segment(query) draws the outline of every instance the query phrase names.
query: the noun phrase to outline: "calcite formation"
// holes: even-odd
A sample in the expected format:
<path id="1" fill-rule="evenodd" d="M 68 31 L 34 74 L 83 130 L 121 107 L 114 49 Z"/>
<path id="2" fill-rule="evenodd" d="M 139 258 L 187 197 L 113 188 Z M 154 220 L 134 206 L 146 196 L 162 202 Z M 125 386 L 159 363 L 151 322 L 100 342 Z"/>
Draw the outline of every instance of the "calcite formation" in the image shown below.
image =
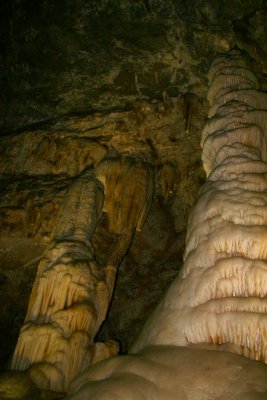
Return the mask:
<path id="1" fill-rule="evenodd" d="M 133 158 L 128 157 L 120 159 L 106 159 L 97 167 L 95 172 L 99 180 L 104 185 L 105 191 L 105 198 L 103 210 L 106 211 L 109 217 L 109 227 L 111 232 L 118 234 L 125 234 L 129 232 L 140 231 L 146 219 L 151 204 L 154 187 L 154 178 L 152 168 L 146 163 L 141 161 L 137 161 Z"/>
<path id="2" fill-rule="evenodd" d="M 94 343 L 94 339 L 106 315 L 112 294 L 117 267 L 129 246 L 136 229 L 141 229 L 149 209 L 153 192 L 153 175 L 149 169 L 141 163 L 127 160 L 106 160 L 95 172 L 100 176 L 98 181 L 90 168 L 76 179 L 67 192 L 48 246 L 39 265 L 37 277 L 33 288 L 25 321 L 21 331 L 11 364 L 13 370 L 27 370 L 35 383 L 41 388 L 57 391 L 66 391 L 71 380 L 90 365 L 118 352 L 118 344 L 111 340 L 105 343 Z M 98 265 L 94 257 L 94 251 L 91 241 L 92 235 L 104 208 L 108 213 L 111 232 L 116 235 L 114 246 L 103 269 Z"/>
<path id="3" fill-rule="evenodd" d="M 103 199 L 103 192 L 89 176 L 86 175 L 72 183 L 59 214 L 57 223 L 51 236 L 51 240 L 39 265 L 38 272 L 32 293 L 24 325 L 21 331 L 10 368 L 17 370 L 27 370 L 30 366 L 30 374 L 40 387 L 51 388 L 60 391 L 65 390 L 69 379 L 73 378 L 78 372 L 89 366 L 92 361 L 93 351 L 88 351 L 89 347 L 93 345 L 93 339 L 100 325 L 104 318 L 110 295 L 108 286 L 105 277 L 105 271 L 100 271 L 94 261 L 93 250 L 90 242 L 91 236 L 101 214 Z"/>
<path id="4" fill-rule="evenodd" d="M 124 358 L 116 357 L 100 364 L 82 375 L 73 382 L 68 398 L 72 400 L 95 399 L 166 399 L 170 400 L 223 399 L 256 399 L 265 398 L 267 391 L 267 371 L 265 365 L 248 359 L 267 362 L 267 252 L 266 248 L 267 200 L 266 126 L 267 122 L 267 95 L 259 90 L 259 82 L 239 53 L 234 51 L 216 59 L 210 70 L 210 86 L 208 97 L 211 107 L 211 117 L 203 131 L 202 139 L 204 168 L 207 174 L 207 181 L 200 192 L 189 220 L 184 265 L 180 275 L 174 282 L 148 322 L 131 350 L 133 354 Z M 222 368 L 223 364 L 232 365 L 232 371 Z M 206 351 L 201 348 L 212 350 L 226 350 L 226 352 Z M 202 368 L 196 372 L 198 363 Z M 253 383 L 249 380 L 254 373 Z"/>
<path id="5" fill-rule="evenodd" d="M 267 286 L 266 282 L 267 264 L 266 239 L 267 197 L 266 131 L 267 115 L 266 106 L 267 95 L 259 90 L 259 82 L 239 54 L 232 52 L 227 56 L 219 57 L 213 64 L 210 71 L 210 86 L 208 98 L 212 108 L 212 115 L 202 132 L 203 162 L 208 180 L 199 193 L 198 199 L 189 219 L 184 264 L 179 278 L 175 281 L 134 347 L 134 352 L 148 344 L 174 344 L 183 346 L 202 343 L 223 344 L 225 348 L 253 359 L 267 362 Z M 255 101 L 258 92 L 261 100 Z"/>

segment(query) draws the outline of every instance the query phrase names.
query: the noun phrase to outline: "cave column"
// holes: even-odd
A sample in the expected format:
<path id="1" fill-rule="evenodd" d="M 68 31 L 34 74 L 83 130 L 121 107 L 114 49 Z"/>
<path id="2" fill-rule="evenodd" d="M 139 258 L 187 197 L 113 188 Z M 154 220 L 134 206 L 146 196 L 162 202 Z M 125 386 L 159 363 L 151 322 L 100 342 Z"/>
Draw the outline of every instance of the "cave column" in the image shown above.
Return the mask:
<path id="1" fill-rule="evenodd" d="M 113 291 L 117 269 L 130 245 L 135 231 L 141 229 L 145 221 L 151 204 L 154 185 L 154 178 L 151 167 L 144 163 L 128 159 L 108 159 L 102 162 L 96 170 L 97 180 L 87 173 L 76 179 L 67 192 L 48 246 L 39 265 L 26 316 L 11 363 L 11 369 L 16 370 L 28 371 L 32 379 L 40 388 L 58 391 L 66 391 L 71 380 L 93 363 L 115 354 L 118 350 L 117 342 L 110 340 L 105 343 L 94 343 L 94 339 L 107 313 Z M 95 261 L 91 238 L 103 210 L 108 214 L 110 232 L 114 235 L 114 243 L 103 266 L 98 265 Z"/>
<path id="2" fill-rule="evenodd" d="M 11 363 L 11 368 L 15 370 L 29 370 L 30 375 L 40 388 L 65 391 L 72 379 L 91 364 L 95 353 L 94 338 L 105 317 L 113 288 L 108 286 L 104 270 L 99 267 L 94 259 L 93 249 L 90 240 L 97 223 L 101 215 L 104 196 L 99 184 L 92 180 L 89 174 L 85 174 L 73 183 L 67 192 L 48 246 L 39 265 L 26 316 Z M 110 353 L 115 352 L 116 346 L 112 348 L 109 342 Z"/>
<path id="3" fill-rule="evenodd" d="M 134 353 L 147 345 L 158 344 L 186 346 L 190 345 L 207 346 L 211 349 L 232 351 L 250 358 L 267 362 L 267 236 L 267 156 L 266 152 L 267 136 L 267 94 L 259 90 L 258 78 L 250 71 L 247 63 L 238 52 L 233 51 L 214 60 L 209 75 L 210 86 L 208 96 L 210 107 L 210 118 L 202 133 L 202 158 L 208 180 L 199 193 L 198 198 L 189 218 L 184 261 L 180 276 L 176 279 L 152 317 L 147 323 L 143 332 L 132 349 Z"/>

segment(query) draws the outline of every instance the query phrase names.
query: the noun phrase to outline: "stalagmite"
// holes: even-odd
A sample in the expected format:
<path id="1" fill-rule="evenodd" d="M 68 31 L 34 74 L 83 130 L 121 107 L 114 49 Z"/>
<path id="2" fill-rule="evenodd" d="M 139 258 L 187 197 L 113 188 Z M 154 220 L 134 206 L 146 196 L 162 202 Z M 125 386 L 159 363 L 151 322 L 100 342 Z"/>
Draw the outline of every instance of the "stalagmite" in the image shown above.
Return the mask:
<path id="1" fill-rule="evenodd" d="M 112 288 L 108 287 L 105 270 L 101 270 L 95 261 L 90 239 L 101 214 L 103 201 L 103 193 L 99 185 L 93 180 L 88 173 L 74 182 L 67 193 L 48 247 L 39 265 L 38 272 L 31 296 L 27 313 L 12 360 L 11 369 L 18 370 L 29 370 L 30 376 L 41 388 L 63 391 L 67 388 L 69 381 L 93 362 L 94 346 L 94 338 L 106 314 Z M 114 354 L 113 348 L 110 354 Z"/>
<path id="2" fill-rule="evenodd" d="M 249 70 L 246 62 L 238 52 L 233 51 L 216 59 L 210 70 L 210 86 L 208 97 L 212 110 L 211 117 L 203 131 L 202 139 L 203 149 L 203 162 L 208 179 L 199 194 L 198 199 L 189 219 L 184 264 L 179 277 L 172 284 L 165 297 L 146 324 L 128 356 L 112 358 L 93 367 L 76 379 L 71 385 L 68 400 L 104 400 L 109 399 L 162 400 L 233 399 L 264 399 L 267 395 L 267 369 L 265 365 L 248 359 L 264 361 L 267 365 L 267 233 L 266 229 L 267 215 L 267 173 L 266 152 L 267 112 L 266 95 L 259 91 L 259 83 L 255 75 Z"/>
<path id="3" fill-rule="evenodd" d="M 27 313 L 11 363 L 11 370 L 28 370 L 31 378 L 40 388 L 58 391 L 66 391 L 71 380 L 90 365 L 118 352 L 118 344 L 110 339 L 107 343 L 94 343 L 94 339 L 106 315 L 112 294 L 117 268 L 129 247 L 135 230 L 140 230 L 145 221 L 152 200 L 154 179 L 151 169 L 143 163 L 126 160 L 105 160 L 96 171 L 98 182 L 93 173 L 86 172 L 74 182 L 67 193 L 49 244 L 39 265 L 38 272 L 31 296 Z M 102 268 L 94 259 L 94 250 L 91 243 L 91 238 L 103 210 L 108 213 L 111 232 L 118 236 L 106 263 Z"/>
<path id="4" fill-rule="evenodd" d="M 266 230 L 267 214 L 267 174 L 266 151 L 267 105 L 261 103 L 260 108 L 255 100 L 259 84 L 254 74 L 249 71 L 239 54 L 233 53 L 216 61 L 211 69 L 210 78 L 209 100 L 212 107 L 215 101 L 219 106 L 203 130 L 202 141 L 203 145 L 202 160 L 208 179 L 199 194 L 198 199 L 189 219 L 184 264 L 179 278 L 174 281 L 165 298 L 147 324 L 142 334 L 134 346 L 133 351 L 137 351 L 147 345 L 154 344 L 172 344 L 185 346 L 199 343 L 226 344 L 229 350 L 267 363 L 267 320 L 266 305 L 267 287 L 264 276 L 267 272 Z M 259 99 L 266 99 L 263 93 L 259 92 Z M 246 97 L 244 102 L 242 94 L 245 88 Z M 227 110 L 221 116 L 221 109 Z"/>

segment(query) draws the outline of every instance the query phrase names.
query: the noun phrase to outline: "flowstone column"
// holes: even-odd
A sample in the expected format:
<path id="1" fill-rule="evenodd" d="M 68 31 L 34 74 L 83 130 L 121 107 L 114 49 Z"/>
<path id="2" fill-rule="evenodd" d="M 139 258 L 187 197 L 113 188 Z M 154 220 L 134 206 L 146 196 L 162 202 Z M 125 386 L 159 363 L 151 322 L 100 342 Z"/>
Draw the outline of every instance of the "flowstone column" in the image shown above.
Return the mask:
<path id="1" fill-rule="evenodd" d="M 39 388 L 62 392 L 66 391 L 71 380 L 91 365 L 118 352 L 118 345 L 113 339 L 105 343 L 94 342 L 94 338 L 106 316 L 113 290 L 117 269 L 131 242 L 135 231 L 141 229 L 148 213 L 152 200 L 154 181 L 152 169 L 147 164 L 130 159 L 106 159 L 95 170 L 98 180 L 89 172 L 78 178 L 71 186 L 66 195 L 47 249 L 39 265 L 26 316 L 11 363 L 11 370 L 27 371 Z M 114 236 L 115 243 L 108 256 L 105 265 L 101 267 L 95 261 L 91 238 L 103 210 L 107 212 L 109 220 L 109 230 Z"/>
<path id="2" fill-rule="evenodd" d="M 266 145 L 267 141 L 267 95 L 259 90 L 259 82 L 239 53 L 232 52 L 215 60 L 209 74 L 210 86 L 208 97 L 210 104 L 210 118 L 202 133 L 203 163 L 208 179 L 199 194 L 198 199 L 189 219 L 186 243 L 185 260 L 180 276 L 175 280 L 164 299 L 146 325 L 142 334 L 132 349 L 133 353 L 149 345 L 159 344 L 185 346 L 195 344 L 214 345 L 209 348 L 229 350 L 253 359 L 267 362 L 267 165 Z"/>
<path id="3" fill-rule="evenodd" d="M 64 391 L 72 379 L 91 364 L 95 351 L 94 338 L 105 316 L 112 289 L 108 284 L 106 278 L 106 271 L 96 264 L 90 239 L 101 214 L 104 196 L 100 186 L 86 174 L 74 182 L 67 193 L 48 247 L 39 265 L 26 316 L 11 363 L 11 370 L 27 370 L 34 381 L 40 388 Z M 116 351 L 116 346 L 112 342 L 107 344 L 110 348 L 111 353 Z"/>

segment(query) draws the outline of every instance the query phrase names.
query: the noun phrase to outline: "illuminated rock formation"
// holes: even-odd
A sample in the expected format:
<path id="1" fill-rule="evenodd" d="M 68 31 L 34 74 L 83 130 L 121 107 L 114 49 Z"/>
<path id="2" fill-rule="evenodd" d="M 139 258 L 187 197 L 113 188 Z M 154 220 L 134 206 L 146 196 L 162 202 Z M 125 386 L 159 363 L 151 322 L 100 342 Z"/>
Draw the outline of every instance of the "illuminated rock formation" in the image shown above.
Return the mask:
<path id="1" fill-rule="evenodd" d="M 267 165 L 266 161 L 267 95 L 258 91 L 259 85 L 258 80 L 238 53 L 231 52 L 226 56 L 218 58 L 211 67 L 208 98 L 211 105 L 211 117 L 203 132 L 203 162 L 208 178 L 200 193 L 189 220 L 184 265 L 180 275 L 174 282 L 148 322 L 131 351 L 133 355 L 113 358 L 96 366 L 76 379 L 71 387 L 69 399 L 74 400 L 95 399 L 136 399 L 195 400 L 200 398 L 211 399 L 256 399 L 265 398 L 267 391 L 267 368 L 262 364 L 243 358 L 239 355 L 267 363 L 267 230 Z M 226 350 L 237 354 L 203 350 L 198 347 L 213 350 Z"/>
<path id="2" fill-rule="evenodd" d="M 93 340 L 101 323 L 105 317 L 110 295 L 110 289 L 106 282 L 105 271 L 101 271 L 95 263 L 90 238 L 101 214 L 103 199 L 103 192 L 90 177 L 86 175 L 73 183 L 67 194 L 61 210 L 49 245 L 39 266 L 37 277 L 33 289 L 24 325 L 22 329 L 12 361 L 11 368 L 17 370 L 27 370 L 30 366 L 30 374 L 33 379 L 41 387 L 61 391 L 65 389 L 68 381 L 91 364 L 94 351 L 87 351 L 93 344 Z"/>
<path id="3" fill-rule="evenodd" d="M 134 347 L 135 351 L 149 344 L 170 344 L 183 345 L 204 343 L 227 344 L 228 349 L 251 358 L 267 362 L 267 284 L 264 278 L 267 272 L 266 230 L 267 216 L 267 189 L 266 138 L 267 111 L 263 109 L 267 99 L 267 94 L 260 93 L 260 99 L 265 98 L 265 103 L 261 103 L 261 110 L 255 109 L 255 101 L 250 101 L 259 85 L 255 75 L 248 70 L 239 55 L 233 53 L 227 57 L 218 58 L 211 67 L 209 98 L 212 105 L 216 102 L 221 104 L 204 129 L 202 137 L 203 147 L 203 162 L 208 178 L 199 195 L 197 203 L 192 212 L 189 220 L 184 265 L 180 277 L 175 281 Z M 239 87 L 249 93 L 244 100 L 238 95 Z M 226 98 L 227 102 L 222 101 L 221 97 Z"/>
<path id="4" fill-rule="evenodd" d="M 152 169 L 145 163 L 136 161 L 130 158 L 124 158 L 120 159 L 107 159 L 101 163 L 95 172 L 97 177 L 104 187 L 105 197 L 103 209 L 108 215 L 109 221 L 109 231 L 116 235 L 116 240 L 114 245 L 109 254 L 106 268 L 109 285 L 113 288 L 117 269 L 122 259 L 126 253 L 131 243 L 134 233 L 141 230 L 145 221 L 151 205 L 154 188 L 154 178 Z"/>
<path id="5" fill-rule="evenodd" d="M 105 198 L 103 210 L 106 211 L 109 217 L 109 227 L 111 232 L 118 234 L 127 234 L 128 232 L 139 231 L 141 230 L 146 219 L 152 200 L 154 181 L 153 173 L 151 168 L 147 163 L 135 161 L 133 158 L 124 158 L 120 159 L 107 159 L 100 164 L 96 171 L 97 177 L 103 185 L 105 189 Z"/>
<path id="6" fill-rule="evenodd" d="M 142 164 L 131 161 L 107 160 L 100 165 L 96 172 L 104 186 L 105 199 L 102 184 L 94 179 L 94 174 L 87 172 L 74 182 L 67 193 L 58 217 L 57 223 L 51 236 L 51 240 L 40 263 L 36 280 L 33 289 L 24 325 L 21 330 L 18 342 L 12 359 L 11 370 L 27 370 L 33 380 L 40 388 L 58 391 L 66 391 L 71 380 L 92 364 L 117 353 L 118 349 L 117 343 L 111 340 L 106 343 L 94 343 L 94 339 L 106 315 L 113 289 L 117 268 L 128 248 L 136 229 L 141 229 L 150 207 L 153 191 L 153 175 L 150 169 Z M 95 261 L 91 238 L 102 212 L 103 205 L 108 214 L 111 232 L 117 234 L 114 246 L 111 250 L 106 264 L 102 269 Z"/>

